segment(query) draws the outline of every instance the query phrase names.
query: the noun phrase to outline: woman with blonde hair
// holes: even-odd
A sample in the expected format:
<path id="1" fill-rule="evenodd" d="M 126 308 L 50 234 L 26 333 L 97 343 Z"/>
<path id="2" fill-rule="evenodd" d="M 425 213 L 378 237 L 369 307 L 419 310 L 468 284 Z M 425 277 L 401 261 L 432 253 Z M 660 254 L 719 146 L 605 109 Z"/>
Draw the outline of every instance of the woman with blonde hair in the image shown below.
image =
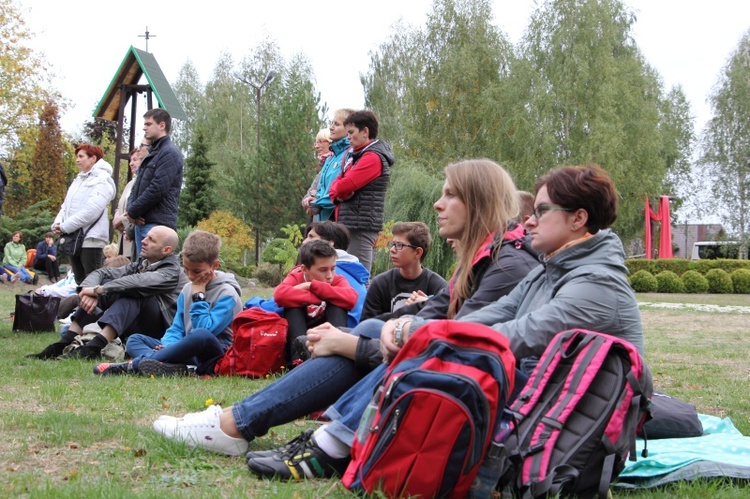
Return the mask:
<path id="1" fill-rule="evenodd" d="M 517 359 L 540 356 L 558 331 L 579 328 L 607 333 L 630 341 L 643 355 L 644 345 L 640 316 L 635 296 L 627 281 L 623 247 L 618 237 L 608 229 L 617 215 L 617 195 L 611 180 L 604 170 L 595 165 L 555 168 L 537 182 L 533 216 L 526 221 L 533 248 L 543 255 L 544 264 L 531 271 L 510 293 L 481 309 L 456 319 L 489 325 L 508 338 L 511 348 Z M 325 414 L 332 422 L 313 432 L 309 430 L 287 446 L 272 452 L 247 453 L 249 470 L 257 475 L 284 479 L 326 477 L 342 473 L 349 462 L 354 434 L 375 388 L 382 379 L 382 368 L 372 372 L 346 393 Z M 385 363 L 390 362 L 409 338 L 420 333 L 421 321 L 419 317 L 386 322 L 380 334 L 381 350 Z M 483 211 L 472 200 L 472 194 L 460 193 L 461 178 L 448 173 L 444 189 L 445 211 L 436 202 L 442 235 L 448 238 L 452 222 L 450 204 L 456 202 L 456 213 L 468 208 L 470 212 Z M 468 251 L 461 256 L 453 287 L 472 286 L 470 278 L 458 279 L 466 267 Z M 459 252 L 471 242 L 465 231 L 452 237 L 459 240 Z M 492 214 L 477 215 L 481 219 L 493 220 Z"/>
<path id="2" fill-rule="evenodd" d="M 307 330 L 308 348 L 312 357 L 267 387 L 226 409 L 214 405 L 205 411 L 180 418 L 162 417 L 154 423 L 154 429 L 165 437 L 218 453 L 239 455 L 247 452 L 248 442 L 267 433 L 270 428 L 291 421 L 332 404 L 366 375 L 379 379 L 384 371 L 378 338 L 384 325 L 383 321 L 372 319 L 363 322 L 348 333 L 326 324 Z M 515 185 L 506 170 L 488 159 L 464 161 L 448 166 L 441 197 L 435 204 L 440 236 L 460 240 L 459 261 L 450 285 L 428 300 L 417 316 L 424 319 L 457 318 L 483 307 L 508 293 L 539 263 L 535 253 L 525 245 L 523 228 L 507 222 L 516 216 L 517 205 Z M 210 436 L 205 433 L 211 424 L 215 429 Z"/>
<path id="3" fill-rule="evenodd" d="M 316 153 L 320 169 L 324 166 L 326 161 L 334 155 L 331 149 L 331 138 L 329 129 L 321 129 L 316 136 L 314 144 L 314 149 Z M 319 172 L 315 177 L 310 187 L 302 200 L 302 205 L 306 213 L 311 216 L 311 223 L 315 217 L 319 212 L 319 207 L 309 205 L 316 200 L 318 187 L 321 173 Z"/>

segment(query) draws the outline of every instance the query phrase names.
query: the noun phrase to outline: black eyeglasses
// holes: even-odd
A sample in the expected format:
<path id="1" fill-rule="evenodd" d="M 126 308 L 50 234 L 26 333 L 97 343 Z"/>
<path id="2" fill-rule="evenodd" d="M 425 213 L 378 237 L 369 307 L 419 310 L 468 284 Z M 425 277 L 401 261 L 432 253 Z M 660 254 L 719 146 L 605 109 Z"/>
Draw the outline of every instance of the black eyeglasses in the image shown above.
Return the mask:
<path id="1" fill-rule="evenodd" d="M 387 246 L 389 250 L 395 247 L 397 251 L 401 251 L 404 247 L 408 247 L 413 249 L 417 249 L 418 247 L 414 245 L 404 243 L 400 242 L 391 241 L 387 243 Z"/>
<path id="2" fill-rule="evenodd" d="M 145 147 L 147 148 L 150 146 L 147 144 L 141 143 L 140 146 L 141 148 Z"/>
<path id="3" fill-rule="evenodd" d="M 555 205 L 540 204 L 539 206 L 535 207 L 533 214 L 538 221 L 547 211 L 562 211 L 571 212 L 576 210 L 571 208 L 567 208 Z"/>

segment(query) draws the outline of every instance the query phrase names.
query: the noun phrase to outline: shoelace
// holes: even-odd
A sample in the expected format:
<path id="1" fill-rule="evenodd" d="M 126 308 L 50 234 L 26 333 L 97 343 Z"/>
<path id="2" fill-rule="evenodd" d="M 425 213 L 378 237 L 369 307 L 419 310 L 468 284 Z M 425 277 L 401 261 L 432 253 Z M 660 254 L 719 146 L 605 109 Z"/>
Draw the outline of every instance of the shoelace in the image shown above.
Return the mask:
<path id="1" fill-rule="evenodd" d="M 306 448 L 310 446 L 310 441 L 314 432 L 311 428 L 303 432 L 297 437 L 291 441 L 284 447 L 280 449 L 280 457 L 284 460 L 290 460 L 295 461 L 293 458 L 298 455 L 303 455 Z"/>

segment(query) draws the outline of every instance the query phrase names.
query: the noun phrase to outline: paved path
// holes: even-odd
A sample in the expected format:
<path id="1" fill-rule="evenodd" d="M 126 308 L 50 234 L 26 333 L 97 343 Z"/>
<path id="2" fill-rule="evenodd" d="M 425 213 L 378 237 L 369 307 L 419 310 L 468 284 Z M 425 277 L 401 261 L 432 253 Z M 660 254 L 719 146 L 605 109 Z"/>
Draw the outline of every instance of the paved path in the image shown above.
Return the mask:
<path id="1" fill-rule="evenodd" d="M 725 306 L 709 304 L 679 303 L 649 302 L 642 301 L 638 302 L 640 308 L 662 309 L 681 310 L 685 310 L 705 312 L 723 313 L 744 314 L 750 314 L 750 307 L 746 306 Z"/>

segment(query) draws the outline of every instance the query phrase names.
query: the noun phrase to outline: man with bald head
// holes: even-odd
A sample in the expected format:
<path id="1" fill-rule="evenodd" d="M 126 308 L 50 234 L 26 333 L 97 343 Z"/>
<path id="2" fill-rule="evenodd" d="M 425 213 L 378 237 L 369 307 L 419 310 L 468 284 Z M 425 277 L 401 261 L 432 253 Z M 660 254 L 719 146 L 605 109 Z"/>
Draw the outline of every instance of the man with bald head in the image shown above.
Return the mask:
<path id="1" fill-rule="evenodd" d="M 89 274 L 77 289 L 81 304 L 74 314 L 70 328 L 59 341 L 48 346 L 42 352 L 27 356 L 40 359 L 49 359 L 61 357 L 64 350 L 87 325 L 96 322 L 102 329 L 98 335 L 83 346 L 65 355 L 65 358 L 99 359 L 102 349 L 119 336 L 123 341 L 131 334 L 136 332 L 160 339 L 175 317 L 178 295 L 187 281 L 175 252 L 179 242 L 177 234 L 173 229 L 165 226 L 152 227 L 142 240 L 139 260 L 123 267 L 99 269 Z"/>

